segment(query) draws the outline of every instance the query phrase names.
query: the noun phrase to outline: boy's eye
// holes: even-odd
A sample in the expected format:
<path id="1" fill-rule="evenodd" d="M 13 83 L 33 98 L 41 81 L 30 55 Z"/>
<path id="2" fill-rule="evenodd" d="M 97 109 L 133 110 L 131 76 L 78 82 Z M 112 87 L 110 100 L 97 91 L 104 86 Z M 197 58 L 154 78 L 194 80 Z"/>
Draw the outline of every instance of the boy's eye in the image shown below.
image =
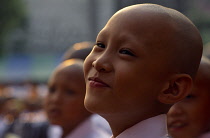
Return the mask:
<path id="1" fill-rule="evenodd" d="M 105 48 L 105 45 L 101 43 L 96 43 L 96 46 L 101 48 Z"/>
<path id="2" fill-rule="evenodd" d="M 75 92 L 71 90 L 67 90 L 66 93 L 69 95 L 74 95 L 75 93 Z"/>
<path id="3" fill-rule="evenodd" d="M 132 56 L 136 56 L 132 53 L 134 52 L 129 51 L 131 50 L 125 49 L 121 49 L 119 52 L 119 53 L 128 55 Z"/>
<path id="4" fill-rule="evenodd" d="M 50 92 L 48 93 L 54 93 L 55 91 L 55 87 L 49 87 L 48 91 Z"/>
<path id="5" fill-rule="evenodd" d="M 191 94 L 190 93 L 187 97 L 186 95 L 186 99 L 190 99 L 195 97 Z"/>

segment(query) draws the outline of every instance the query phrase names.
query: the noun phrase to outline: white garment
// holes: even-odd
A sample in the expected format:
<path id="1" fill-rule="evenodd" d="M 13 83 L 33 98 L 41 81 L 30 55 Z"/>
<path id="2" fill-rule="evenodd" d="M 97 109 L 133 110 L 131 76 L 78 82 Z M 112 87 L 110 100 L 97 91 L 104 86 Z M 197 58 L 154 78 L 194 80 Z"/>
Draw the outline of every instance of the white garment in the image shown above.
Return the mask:
<path id="1" fill-rule="evenodd" d="M 108 123 L 104 118 L 97 114 L 93 114 L 91 117 L 92 122 L 94 123 L 97 128 L 100 128 L 104 130 L 104 131 L 108 131 L 106 132 L 111 135 L 112 133 L 111 129 Z"/>
<path id="2" fill-rule="evenodd" d="M 200 137 L 198 138 L 210 138 L 210 132 L 206 133 Z"/>
<path id="3" fill-rule="evenodd" d="M 50 125 L 47 132 L 47 136 L 50 138 L 61 138 L 62 134 L 62 128 L 60 126 L 56 125 Z"/>
<path id="4" fill-rule="evenodd" d="M 0 117 L 0 138 L 2 137 L 6 128 L 7 124 L 6 125 L 6 121 L 1 115 Z"/>
<path id="5" fill-rule="evenodd" d="M 168 138 L 167 123 L 167 119 L 165 114 L 161 114 L 161 115 L 156 116 L 142 121 L 131 127 L 127 129 L 117 136 L 116 138 Z M 113 136 L 110 138 L 114 138 Z"/>
<path id="6" fill-rule="evenodd" d="M 111 129 L 110 129 L 107 121 L 98 115 L 95 115 L 95 114 L 91 116 L 83 122 L 76 128 L 67 136 L 64 138 L 110 138 L 111 134 Z M 61 138 L 62 134 L 62 130 L 57 126 L 50 126 L 49 130 L 48 131 L 48 136 L 51 138 Z"/>

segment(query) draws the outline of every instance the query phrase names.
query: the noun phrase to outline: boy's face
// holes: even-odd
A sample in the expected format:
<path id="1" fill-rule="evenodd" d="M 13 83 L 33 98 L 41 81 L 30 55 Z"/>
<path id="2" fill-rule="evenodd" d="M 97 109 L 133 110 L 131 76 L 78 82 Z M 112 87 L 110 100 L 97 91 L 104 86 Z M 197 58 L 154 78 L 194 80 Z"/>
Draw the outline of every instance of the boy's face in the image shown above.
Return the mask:
<path id="1" fill-rule="evenodd" d="M 148 110 L 153 110 L 154 106 L 157 102 L 157 95 L 163 86 L 166 76 L 165 66 L 163 58 L 165 56 L 159 56 L 161 50 L 157 51 L 151 46 L 153 45 L 157 46 L 159 44 L 154 44 L 152 39 L 145 38 L 146 33 L 142 32 L 152 31 L 147 28 L 145 29 L 143 24 L 136 24 L 134 20 L 129 22 L 124 17 L 122 20 L 120 16 L 110 20 L 102 31 L 98 34 L 95 46 L 90 54 L 86 59 L 84 65 L 84 69 L 86 84 L 86 90 L 85 105 L 88 110 L 95 112 L 101 115 L 106 114 L 125 115 L 128 117 L 129 115 L 133 116 L 146 115 Z M 136 26 L 140 27 L 140 32 L 136 30 Z M 146 42 L 151 47 L 147 48 Z"/>
<path id="2" fill-rule="evenodd" d="M 198 137 L 198 135 L 206 131 L 210 128 L 210 112 L 209 108 L 210 102 L 210 86 L 202 83 L 197 83 L 201 80 L 197 80 L 193 89 L 192 94 L 187 97 L 182 101 L 172 106 L 168 113 L 168 126 L 169 132 L 173 138 L 191 138 Z"/>
<path id="3" fill-rule="evenodd" d="M 75 126 L 85 118 L 89 115 L 89 113 L 84 107 L 84 106 L 85 84 L 83 78 L 83 73 L 71 67 L 63 69 L 60 69 L 53 74 L 49 81 L 49 92 L 46 98 L 45 105 L 46 112 L 50 122 L 53 124 L 57 124 L 57 125 L 73 127 Z"/>

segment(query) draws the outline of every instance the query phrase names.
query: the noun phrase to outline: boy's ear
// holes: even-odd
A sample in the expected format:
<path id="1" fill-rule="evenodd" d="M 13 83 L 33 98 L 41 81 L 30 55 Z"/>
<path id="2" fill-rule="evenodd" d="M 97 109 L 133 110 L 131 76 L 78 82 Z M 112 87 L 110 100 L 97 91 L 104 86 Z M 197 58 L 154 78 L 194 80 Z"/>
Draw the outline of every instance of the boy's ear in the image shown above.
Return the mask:
<path id="1" fill-rule="evenodd" d="M 161 92 L 160 92 L 158 96 L 158 100 L 162 103 L 167 104 L 173 104 L 183 99 L 188 95 L 190 94 L 193 84 L 192 78 L 189 75 L 185 74 L 177 74 L 173 76 L 165 86 Z"/>

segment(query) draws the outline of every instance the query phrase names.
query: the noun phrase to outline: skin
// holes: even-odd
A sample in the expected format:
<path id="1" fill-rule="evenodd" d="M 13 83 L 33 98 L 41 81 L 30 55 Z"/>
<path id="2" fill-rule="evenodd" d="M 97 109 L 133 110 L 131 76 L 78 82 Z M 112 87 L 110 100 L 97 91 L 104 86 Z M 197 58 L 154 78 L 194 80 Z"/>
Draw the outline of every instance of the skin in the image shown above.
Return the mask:
<path id="1" fill-rule="evenodd" d="M 50 122 L 50 123 L 61 126 L 63 130 L 63 137 L 64 137 L 68 134 L 83 121 L 90 116 L 90 114 L 84 107 L 85 85 L 83 73 L 83 62 L 79 60 L 75 60 L 71 59 L 73 60 L 68 60 L 62 63 L 55 70 L 49 80 L 48 84 L 49 92 L 45 100 L 45 107 L 48 118 Z"/>
<path id="2" fill-rule="evenodd" d="M 63 61 L 70 59 L 80 59 L 85 60 L 85 59 L 91 51 L 94 44 L 93 42 L 89 41 L 83 41 L 85 42 L 76 43 L 70 48 L 65 52 L 62 58 Z"/>
<path id="3" fill-rule="evenodd" d="M 202 58 L 202 60 L 195 80 L 195 84 L 190 95 L 188 96 L 183 100 L 176 104 L 172 106 L 168 113 L 168 124 L 169 132 L 173 138 L 195 138 L 199 136 L 201 134 L 205 132 L 209 131 L 210 127 L 210 117 L 209 119 L 210 113 L 209 107 L 210 103 L 210 84 L 209 86 L 210 78 L 210 62 L 208 59 Z"/>
<path id="4" fill-rule="evenodd" d="M 176 102 L 184 98 L 188 94 L 192 84 L 192 77 L 196 71 L 199 64 L 202 50 L 202 42 L 196 28 L 192 24 L 186 17 L 172 10 L 157 5 L 147 4 L 142 4 L 128 7 L 119 11 L 113 15 L 104 28 L 99 33 L 96 40 L 96 44 L 92 51 L 86 59 L 84 65 L 84 70 L 86 85 L 85 107 L 92 112 L 97 113 L 106 119 L 110 124 L 113 134 L 115 137 L 128 128 L 145 119 L 167 112 L 171 104 Z M 172 22 L 177 16 L 172 18 L 169 13 L 170 11 L 172 15 L 180 15 L 178 21 L 186 25 L 188 31 L 193 32 L 191 37 L 185 34 L 180 27 L 180 23 Z M 180 51 L 181 47 L 185 49 L 186 47 L 191 46 L 184 41 L 180 40 L 184 38 L 188 39 L 192 39 L 195 45 L 189 51 Z M 181 57 L 184 54 L 189 55 L 185 58 Z M 190 65 L 188 61 L 193 61 Z M 189 65 L 190 67 L 186 66 L 185 64 Z M 180 47 L 181 41 L 183 42 Z M 179 59 L 179 57 L 184 59 Z"/>

